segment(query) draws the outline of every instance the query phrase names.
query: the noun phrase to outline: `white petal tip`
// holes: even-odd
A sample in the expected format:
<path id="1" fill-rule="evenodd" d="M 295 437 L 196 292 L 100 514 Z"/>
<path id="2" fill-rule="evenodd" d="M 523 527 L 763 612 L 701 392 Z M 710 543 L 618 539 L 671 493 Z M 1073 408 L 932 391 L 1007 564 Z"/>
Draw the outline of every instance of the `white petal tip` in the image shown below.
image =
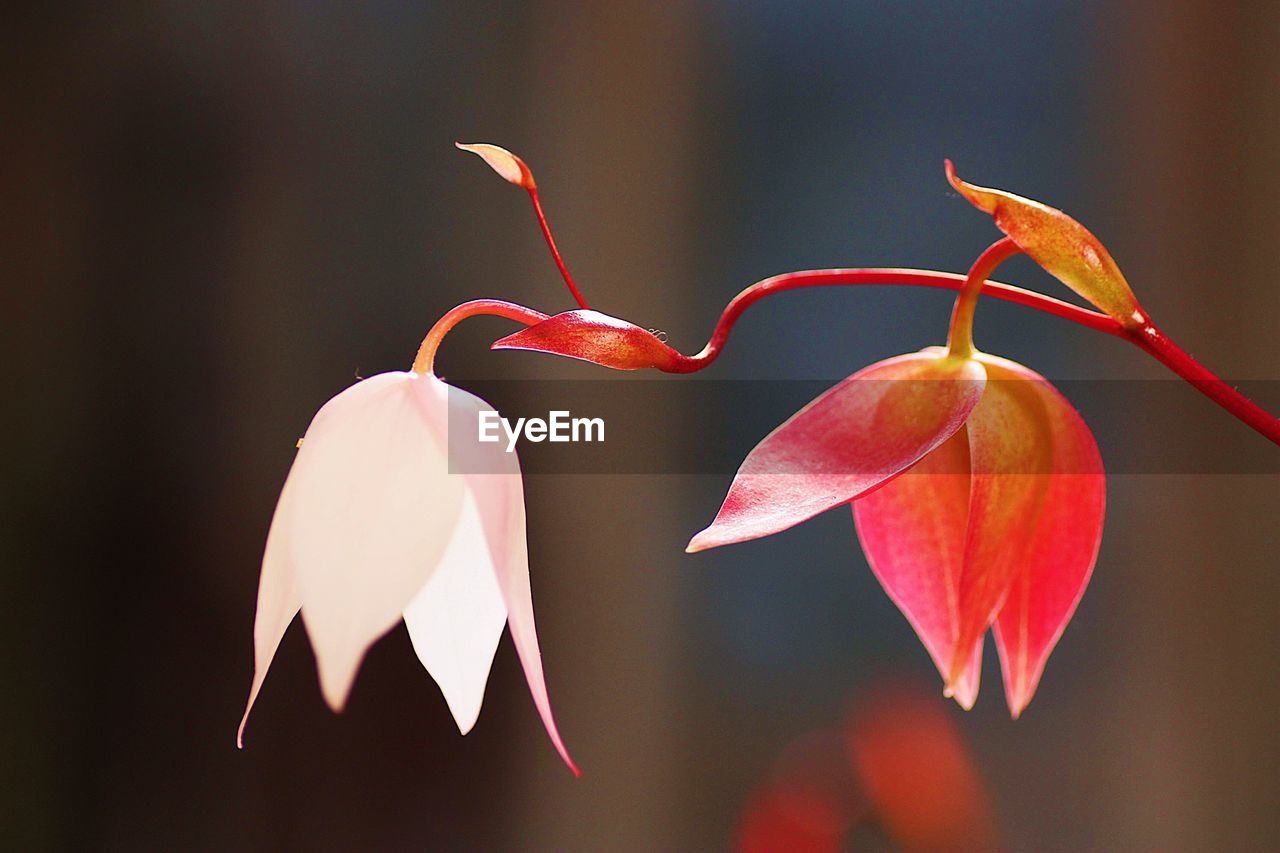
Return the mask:
<path id="1" fill-rule="evenodd" d="M 334 713 L 340 714 L 344 711 L 354 684 L 357 672 L 363 657 L 363 652 L 354 656 L 344 655 L 343 659 L 335 661 L 332 656 L 317 652 L 317 664 L 322 695 L 326 703 Z"/>
<path id="2" fill-rule="evenodd" d="M 480 708 L 461 710 L 455 710 L 450 704 L 450 710 L 453 716 L 459 731 L 460 735 L 465 736 L 471 732 L 477 723 L 480 710 Z"/>
<path id="3" fill-rule="evenodd" d="M 350 693 L 350 687 L 336 689 L 326 689 L 322 690 L 323 695 L 326 703 L 333 713 L 340 714 L 344 712 Z"/>

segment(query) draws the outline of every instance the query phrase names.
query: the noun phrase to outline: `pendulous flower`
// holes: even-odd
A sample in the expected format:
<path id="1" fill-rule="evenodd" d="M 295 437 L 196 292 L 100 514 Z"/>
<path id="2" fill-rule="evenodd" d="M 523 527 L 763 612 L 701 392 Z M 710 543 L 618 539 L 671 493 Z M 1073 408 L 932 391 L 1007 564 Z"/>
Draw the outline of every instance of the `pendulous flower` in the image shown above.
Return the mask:
<path id="1" fill-rule="evenodd" d="M 473 442 L 474 430 L 449 431 L 451 422 L 474 424 L 479 413 L 493 410 L 486 402 L 435 377 L 427 357 L 425 370 L 385 373 L 362 380 L 324 404 L 307 429 L 279 499 L 264 552 L 255 625 L 255 672 L 238 740 L 283 635 L 299 610 L 315 654 L 322 694 L 333 711 L 342 711 L 366 650 L 403 618 L 420 661 L 439 685 L 462 734 L 467 733 L 477 720 L 489 671 L 504 625 L 508 625 L 536 706 L 554 746 L 568 766 L 577 773 L 558 732 L 549 704 L 534 621 L 527 554 L 522 478 L 517 456 L 496 445 Z"/>
<path id="2" fill-rule="evenodd" d="M 947 694 L 969 709 L 978 695 L 983 635 L 993 627 L 1011 713 L 1017 718 L 1034 694 L 1046 661 L 1081 598 L 1096 559 L 1103 523 L 1105 479 L 1096 443 L 1078 413 L 1044 378 L 1021 365 L 974 350 L 971 337 L 972 313 L 979 289 L 994 267 L 1018 249 L 1007 237 L 979 258 L 957 303 L 949 346 L 885 360 L 864 369 L 820 396 L 761 441 L 744 460 L 714 521 L 688 544 L 691 552 L 774 534 L 834 507 L 852 503 L 857 531 L 872 571 L 920 637 L 944 679 Z"/>

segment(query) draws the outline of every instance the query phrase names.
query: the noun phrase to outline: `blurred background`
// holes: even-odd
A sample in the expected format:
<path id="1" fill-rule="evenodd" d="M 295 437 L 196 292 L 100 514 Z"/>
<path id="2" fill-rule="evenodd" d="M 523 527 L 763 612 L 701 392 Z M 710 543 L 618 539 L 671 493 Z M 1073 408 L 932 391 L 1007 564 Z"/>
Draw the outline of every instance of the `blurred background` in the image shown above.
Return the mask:
<path id="1" fill-rule="evenodd" d="M 686 353 L 699 349 L 725 301 L 750 281 L 795 268 L 896 264 L 962 270 L 998 233 L 944 183 L 944 156 L 967 177 L 1059 205 L 1085 222 L 1111 248 L 1146 307 L 1171 336 L 1226 378 L 1278 380 L 1280 229 L 1280 12 L 1274 3 L 1153 2 L 475 2 L 465 3 L 28 3 L 9 8 L 0 31 L 0 173 L 3 187 L 0 352 L 10 366 L 0 431 L 0 837 L 9 849 L 715 850 L 742 843 L 757 797 L 788 745 L 880 695 L 887 678 L 929 697 L 981 790 L 989 844 L 1015 849 L 1259 849 L 1277 835 L 1280 480 L 1274 475 L 1123 474 L 1110 480 L 1108 524 L 1094 580 L 1023 719 L 1010 722 L 989 651 L 983 697 L 969 714 L 944 701 L 928 655 L 869 573 L 844 510 L 768 539 L 689 557 L 682 546 L 719 507 L 729 476 L 537 475 L 526 480 L 534 595 L 553 705 L 585 779 L 572 779 L 543 736 L 508 639 L 500 646 L 479 725 L 462 739 L 400 627 L 373 648 L 341 718 L 323 707 L 306 638 L 296 623 L 284 640 L 239 753 L 233 738 L 252 670 L 251 629 L 262 542 L 297 439 L 319 405 L 358 376 L 406 367 L 428 325 L 456 302 L 487 295 L 554 311 L 569 305 L 521 194 L 451 147 L 455 139 L 502 143 L 531 162 L 569 263 L 594 307 L 664 331 Z M 750 312 L 708 378 L 835 380 L 872 361 L 942 341 L 951 299 L 945 294 L 874 288 L 788 294 Z M 978 344 L 1057 378 L 1160 378 L 1160 367 L 1126 345 L 1010 305 L 982 305 Z M 1094 425 L 1105 461 L 1120 469 L 1129 450 L 1173 441 L 1255 455 L 1266 442 L 1186 389 L 1184 419 L 1123 410 Z M 485 349 L 510 323 L 480 318 L 451 335 L 438 366 L 452 380 L 602 376 L 592 367 Z M 655 410 L 649 454 L 688 454 L 691 434 L 750 445 L 762 435 L 736 411 Z M 1025 261 L 1011 264 L 1001 278 L 1061 295 L 1059 286 Z M 852 849 L 890 849 L 904 840 L 870 833 L 834 842 Z M 762 400 L 751 421 L 781 422 L 791 411 Z M 615 375 L 621 381 L 699 381 Z"/>

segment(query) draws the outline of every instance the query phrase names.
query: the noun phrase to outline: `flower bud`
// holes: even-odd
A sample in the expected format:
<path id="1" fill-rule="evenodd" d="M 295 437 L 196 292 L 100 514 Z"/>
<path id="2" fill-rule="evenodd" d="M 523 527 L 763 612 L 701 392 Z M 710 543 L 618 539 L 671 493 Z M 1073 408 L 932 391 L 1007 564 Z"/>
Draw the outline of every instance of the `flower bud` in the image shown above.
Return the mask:
<path id="1" fill-rule="evenodd" d="M 1061 211 L 1032 200 L 999 190 L 975 186 L 957 178 L 951 160 L 946 160 L 945 166 L 948 179 L 954 188 L 976 207 L 992 215 L 996 225 L 1028 255 L 1047 271 L 1098 308 L 1125 326 L 1133 327 L 1141 324 L 1145 318 L 1126 280 L 1108 251 L 1091 232 L 1074 219 Z"/>

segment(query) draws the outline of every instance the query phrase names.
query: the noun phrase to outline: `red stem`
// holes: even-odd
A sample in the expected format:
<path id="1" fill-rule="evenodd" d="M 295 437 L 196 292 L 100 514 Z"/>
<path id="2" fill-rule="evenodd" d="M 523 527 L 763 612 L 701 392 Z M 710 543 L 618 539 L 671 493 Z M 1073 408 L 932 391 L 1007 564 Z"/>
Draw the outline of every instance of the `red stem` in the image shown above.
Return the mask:
<path id="1" fill-rule="evenodd" d="M 873 285 L 910 285 L 957 291 L 961 290 L 967 277 L 959 274 L 929 270 L 897 268 L 838 268 L 834 269 L 797 271 L 767 278 L 744 289 L 726 306 L 706 346 L 697 355 L 685 357 L 669 372 L 688 373 L 703 369 L 715 360 L 722 350 L 732 329 L 747 308 L 770 295 L 790 290 L 812 287 Z M 1036 309 L 1117 337 L 1125 337 L 1125 332 L 1119 323 L 1106 315 L 1015 286 L 986 280 L 982 288 L 982 294 Z"/>
<path id="2" fill-rule="evenodd" d="M 1171 341 L 1146 316 L 1140 326 L 1127 328 L 1109 316 L 1018 287 L 987 280 L 982 287 L 982 294 L 1036 309 L 1135 344 L 1199 390 L 1225 410 L 1276 444 L 1280 445 L 1280 420 L 1223 381 Z M 666 371 L 673 373 L 692 373 L 706 368 L 719 356 L 733 327 L 748 307 L 775 293 L 810 287 L 871 285 L 910 285 L 960 291 L 968 277 L 959 274 L 919 269 L 872 268 L 837 269 L 795 271 L 767 278 L 744 289 L 726 306 L 706 346 L 695 356 L 681 356 Z"/>
<path id="3" fill-rule="evenodd" d="M 1126 331 L 1124 337 L 1152 356 L 1234 416 L 1276 444 L 1280 446 L 1280 421 L 1206 368 L 1164 335 L 1149 319 L 1145 319 L 1143 325 Z"/>
<path id="4" fill-rule="evenodd" d="M 574 298 L 581 308 L 588 310 L 589 306 L 576 285 L 559 251 L 541 204 L 537 186 L 533 185 L 526 188 L 532 203 L 539 227 L 562 277 Z"/>
<path id="5" fill-rule="evenodd" d="M 973 263 L 954 306 L 949 328 L 947 345 L 951 354 L 967 358 L 974 354 L 973 338 L 973 321 L 983 282 L 1006 260 L 1022 251 L 1012 238 L 1004 237 L 985 250 Z"/>
<path id="6" fill-rule="evenodd" d="M 411 369 L 418 374 L 428 374 L 433 372 L 435 354 L 441 342 L 447 333 L 462 320 L 472 316 L 491 315 L 503 317 L 528 325 L 547 319 L 549 315 L 509 302 L 492 299 L 480 299 L 463 303 L 451 309 L 432 326 L 421 344 Z"/>
<path id="7" fill-rule="evenodd" d="M 1229 413 L 1280 446 L 1280 421 L 1207 369 L 1168 338 L 1148 319 L 1139 327 L 1127 328 L 1105 315 L 1010 285 L 986 280 L 980 292 L 993 297 L 1030 307 L 1132 342 L 1187 381 Z M 749 306 L 774 293 L 809 287 L 870 285 L 913 285 L 958 291 L 963 288 L 967 276 L 930 270 L 861 268 L 799 271 L 767 278 L 743 290 L 728 304 L 703 350 L 695 356 L 680 356 L 666 372 L 691 373 L 706 368 L 718 357 L 734 325 Z M 445 335 L 463 319 L 479 315 L 496 315 L 530 326 L 548 318 L 541 312 L 502 300 L 480 299 L 458 305 L 438 320 L 423 340 L 412 369 L 423 374 L 432 372 L 435 353 Z"/>

